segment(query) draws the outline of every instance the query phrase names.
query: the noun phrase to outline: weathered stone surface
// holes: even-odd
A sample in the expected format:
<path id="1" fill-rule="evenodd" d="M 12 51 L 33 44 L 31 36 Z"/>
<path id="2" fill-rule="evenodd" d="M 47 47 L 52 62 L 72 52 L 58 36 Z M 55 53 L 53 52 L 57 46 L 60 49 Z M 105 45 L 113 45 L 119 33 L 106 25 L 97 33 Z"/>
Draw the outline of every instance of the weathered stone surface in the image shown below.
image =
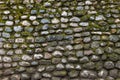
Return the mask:
<path id="1" fill-rule="evenodd" d="M 0 3 L 0 80 L 119 80 L 120 74 L 120 57 L 119 59 L 120 53 L 120 18 L 119 20 L 120 14 L 120 9 L 119 0 L 1 0 Z"/>

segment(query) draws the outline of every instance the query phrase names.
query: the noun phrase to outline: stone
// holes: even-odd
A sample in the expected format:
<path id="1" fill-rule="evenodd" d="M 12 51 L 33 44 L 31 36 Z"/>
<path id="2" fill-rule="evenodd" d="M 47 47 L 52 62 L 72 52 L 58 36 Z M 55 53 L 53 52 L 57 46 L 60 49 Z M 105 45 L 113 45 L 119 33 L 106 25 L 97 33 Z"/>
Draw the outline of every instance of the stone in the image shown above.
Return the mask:
<path id="1" fill-rule="evenodd" d="M 76 54 L 77 57 L 83 57 L 84 56 L 83 51 L 77 51 Z"/>
<path id="2" fill-rule="evenodd" d="M 108 71 L 104 69 L 102 71 L 101 69 L 98 73 L 98 76 L 102 78 L 106 78 L 108 75 Z"/>
<path id="3" fill-rule="evenodd" d="M 68 74 L 69 76 L 73 78 L 73 77 L 77 77 L 79 75 L 79 71 L 73 70 L 71 70 Z"/>
<path id="4" fill-rule="evenodd" d="M 55 18 L 53 20 L 52 18 L 52 23 L 55 24 L 59 23 L 60 22 L 59 19 Z"/>
<path id="5" fill-rule="evenodd" d="M 118 76 L 118 70 L 116 69 L 112 69 L 111 71 L 110 69 L 109 75 L 114 78 L 117 78 Z"/>
<path id="6" fill-rule="evenodd" d="M 7 21 L 6 20 L 5 25 L 10 26 L 11 26 L 15 23 L 12 21 Z"/>
<path id="7" fill-rule="evenodd" d="M 66 11 L 63 11 L 61 15 L 65 17 L 69 15 L 68 14 Z"/>
<path id="8" fill-rule="evenodd" d="M 97 77 L 97 73 L 94 71 L 84 70 L 80 72 L 80 76 L 83 78 L 95 79 Z"/>
<path id="9" fill-rule="evenodd" d="M 4 58 L 3 56 L 3 61 L 6 62 L 12 62 L 12 61 L 11 57 L 9 57 L 5 56 Z"/>
<path id="10" fill-rule="evenodd" d="M 25 27 L 25 31 L 30 32 L 32 32 L 34 28 L 32 27 Z"/>
<path id="11" fill-rule="evenodd" d="M 22 58 L 22 60 L 27 61 L 32 60 L 32 57 L 31 57 L 27 55 L 23 55 Z"/>
<path id="12" fill-rule="evenodd" d="M 101 20 L 105 20 L 105 17 L 103 15 L 99 15 L 97 16 L 96 16 L 95 20 L 98 20 L 96 21 Z"/>
<path id="13" fill-rule="evenodd" d="M 45 59 L 51 59 L 52 57 L 53 56 L 49 53 L 45 53 L 44 56 Z"/>
<path id="14" fill-rule="evenodd" d="M 43 19 L 42 18 L 41 23 L 45 24 L 50 23 L 49 19 Z"/>
<path id="15" fill-rule="evenodd" d="M 95 41 L 91 43 L 91 48 L 98 48 L 100 44 L 98 43 L 100 42 Z"/>
<path id="16" fill-rule="evenodd" d="M 12 29 L 9 27 L 5 27 L 5 31 L 8 32 L 12 32 Z"/>
<path id="17" fill-rule="evenodd" d="M 95 51 L 96 54 L 103 54 L 104 52 L 105 51 L 101 48 L 97 48 Z"/>
<path id="18" fill-rule="evenodd" d="M 53 74 L 55 76 L 62 77 L 67 75 L 67 72 L 65 71 L 54 71 Z"/>
<path id="19" fill-rule="evenodd" d="M 10 78 L 10 80 L 20 80 L 20 75 L 12 75 Z"/>
<path id="20" fill-rule="evenodd" d="M 80 20 L 81 19 L 77 17 L 73 17 L 69 20 L 72 22 L 79 22 Z"/>
<path id="21" fill-rule="evenodd" d="M 85 37 L 83 40 L 83 42 L 87 43 L 91 41 L 91 38 L 89 37 Z"/>
<path id="22" fill-rule="evenodd" d="M 14 26 L 14 31 L 16 32 L 20 32 L 24 29 L 20 26 Z"/>
<path id="23" fill-rule="evenodd" d="M 106 61 L 104 64 L 104 66 L 106 69 L 110 69 L 114 68 L 115 65 L 114 64 L 112 61 Z"/>
<path id="24" fill-rule="evenodd" d="M 58 57 L 63 55 L 62 54 L 60 51 L 54 51 L 53 53 L 53 57 L 54 56 Z"/>
<path id="25" fill-rule="evenodd" d="M 22 73 L 20 77 L 21 77 L 21 80 L 31 79 L 30 78 L 30 76 L 28 74 Z"/>
<path id="26" fill-rule="evenodd" d="M 42 54 L 34 54 L 34 59 L 37 60 L 38 58 L 38 60 L 44 57 L 43 56 Z"/>
<path id="27" fill-rule="evenodd" d="M 82 58 L 80 58 L 80 63 L 87 63 L 89 60 L 89 58 L 85 56 Z"/>
<path id="28" fill-rule="evenodd" d="M 41 43 L 46 41 L 47 40 L 43 37 L 36 37 L 35 40 L 35 42 L 40 42 Z"/>
<path id="29" fill-rule="evenodd" d="M 77 45 L 75 45 L 74 48 L 76 50 L 82 49 L 83 47 L 83 45 L 81 44 Z"/>
<path id="30" fill-rule="evenodd" d="M 57 64 L 56 66 L 57 70 L 60 70 L 64 69 L 64 65 L 62 64 Z"/>
<path id="31" fill-rule="evenodd" d="M 4 33 L 3 31 L 2 36 L 6 38 L 10 38 L 10 34 L 5 32 Z"/>
<path id="32" fill-rule="evenodd" d="M 52 4 L 48 2 L 47 2 L 45 3 L 44 4 L 45 7 L 50 7 Z"/>
<path id="33" fill-rule="evenodd" d="M 29 18 L 31 21 L 36 20 L 37 17 L 35 16 L 30 16 Z"/>
<path id="34" fill-rule="evenodd" d="M 37 80 L 41 78 L 40 74 L 37 72 L 34 74 L 33 73 L 31 80 Z"/>
<path id="35" fill-rule="evenodd" d="M 17 43 L 22 43 L 26 40 L 23 38 L 16 38 L 15 41 Z"/>
<path id="36" fill-rule="evenodd" d="M 95 63 L 93 62 L 89 62 L 85 64 L 83 64 L 83 68 L 88 69 L 94 69 L 95 67 Z"/>
<path id="37" fill-rule="evenodd" d="M 31 25 L 30 22 L 29 22 L 26 20 L 25 20 L 20 23 L 24 26 L 30 26 Z"/>
<path id="38" fill-rule="evenodd" d="M 18 63 L 20 64 L 18 65 L 25 67 L 30 66 L 30 63 L 28 62 L 23 61 Z"/>
<path id="39" fill-rule="evenodd" d="M 91 50 L 85 50 L 84 53 L 84 55 L 89 55 L 93 54 L 93 51 Z"/>
<path id="40" fill-rule="evenodd" d="M 120 69 L 120 61 L 117 61 L 115 66 L 119 69 Z"/>
<path id="41" fill-rule="evenodd" d="M 31 14 L 37 14 L 37 10 L 31 10 Z"/>
<path id="42" fill-rule="evenodd" d="M 4 49 L 0 49 L 0 55 L 5 55 L 6 51 Z"/>
<path id="43" fill-rule="evenodd" d="M 63 23 L 67 23 L 68 22 L 68 18 L 63 18 L 62 16 L 61 21 Z"/>
<path id="44" fill-rule="evenodd" d="M 84 27 L 89 26 L 89 23 L 87 22 L 81 22 L 79 25 Z"/>
<path id="45" fill-rule="evenodd" d="M 110 41 L 115 42 L 117 42 L 119 39 L 120 38 L 116 35 L 110 35 L 109 37 Z"/>

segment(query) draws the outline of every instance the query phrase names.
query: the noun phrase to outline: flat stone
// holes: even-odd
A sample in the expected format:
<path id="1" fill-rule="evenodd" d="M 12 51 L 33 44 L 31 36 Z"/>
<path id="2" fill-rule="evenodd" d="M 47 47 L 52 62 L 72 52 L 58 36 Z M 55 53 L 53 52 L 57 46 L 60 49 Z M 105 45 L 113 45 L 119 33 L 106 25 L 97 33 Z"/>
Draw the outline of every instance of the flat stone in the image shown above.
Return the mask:
<path id="1" fill-rule="evenodd" d="M 3 31 L 2 36 L 6 38 L 10 38 L 10 34 L 5 32 L 4 33 Z"/>
<path id="2" fill-rule="evenodd" d="M 79 22 L 80 20 L 81 19 L 77 17 L 73 17 L 69 20 L 72 22 Z"/>
<path id="3" fill-rule="evenodd" d="M 104 66 L 106 69 L 110 69 L 114 68 L 114 63 L 112 61 L 108 61 L 104 63 Z"/>
<path id="4" fill-rule="evenodd" d="M 12 62 L 12 59 L 9 57 L 5 56 L 4 58 L 3 56 L 3 61 L 6 62 Z"/>
<path id="5" fill-rule="evenodd" d="M 59 23 L 60 22 L 59 19 L 55 18 L 53 20 L 52 18 L 52 23 L 55 24 Z"/>
<path id="6" fill-rule="evenodd" d="M 30 26 L 31 25 L 30 22 L 29 22 L 26 20 L 25 20 L 20 23 L 24 26 Z"/>
<path id="7" fill-rule="evenodd" d="M 15 32 L 19 32 L 22 31 L 23 28 L 20 26 L 14 26 L 14 30 Z"/>
<path id="8" fill-rule="evenodd" d="M 34 54 L 34 59 L 39 59 L 43 58 L 43 55 L 41 54 Z"/>
<path id="9" fill-rule="evenodd" d="M 10 26 L 11 26 L 15 23 L 12 21 L 6 21 L 5 25 Z"/>
<path id="10" fill-rule="evenodd" d="M 45 24 L 50 23 L 50 20 L 48 19 L 43 19 L 42 18 L 41 23 Z"/>
<path id="11" fill-rule="evenodd" d="M 31 57 L 27 55 L 23 55 L 22 58 L 22 60 L 27 61 L 32 60 L 32 57 Z"/>

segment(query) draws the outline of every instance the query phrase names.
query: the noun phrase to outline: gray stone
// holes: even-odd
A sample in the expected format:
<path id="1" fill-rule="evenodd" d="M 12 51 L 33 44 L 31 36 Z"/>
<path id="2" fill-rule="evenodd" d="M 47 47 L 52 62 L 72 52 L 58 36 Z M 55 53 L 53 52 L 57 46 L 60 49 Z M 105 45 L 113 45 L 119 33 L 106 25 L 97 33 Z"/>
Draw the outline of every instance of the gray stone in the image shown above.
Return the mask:
<path id="1" fill-rule="evenodd" d="M 115 66 L 119 69 L 120 69 L 120 61 L 117 61 Z"/>
<path id="2" fill-rule="evenodd" d="M 19 65 L 24 67 L 29 66 L 30 66 L 30 63 L 29 62 L 21 61 L 23 62 L 19 62 Z"/>
<path id="3" fill-rule="evenodd" d="M 80 20 L 81 19 L 77 17 L 73 17 L 69 20 L 72 22 L 79 22 Z"/>
<path id="4" fill-rule="evenodd" d="M 10 80 L 20 80 L 20 75 L 12 75 L 10 78 Z"/>
<path id="5" fill-rule="evenodd" d="M 109 37 L 110 41 L 115 42 L 117 42 L 119 39 L 118 35 L 110 35 Z"/>
<path id="6" fill-rule="evenodd" d="M 71 70 L 68 74 L 69 76 L 73 78 L 73 77 L 77 77 L 79 75 L 79 71 L 73 70 Z"/>
<path id="7" fill-rule="evenodd" d="M 96 16 L 96 19 L 94 19 L 98 21 L 99 20 L 105 20 L 105 17 L 103 15 L 100 15 Z"/>
<path id="8" fill-rule="evenodd" d="M 2 36 L 6 38 L 10 38 L 10 34 L 5 32 L 4 33 L 3 31 Z"/>
<path id="9" fill-rule="evenodd" d="M 9 27 L 5 27 L 5 31 L 8 32 L 12 32 L 12 29 Z"/>
<path id="10" fill-rule="evenodd" d="M 98 48 L 100 44 L 98 43 L 100 42 L 95 41 L 91 43 L 91 48 Z"/>
<path id="11" fill-rule="evenodd" d="M 10 26 L 11 26 L 15 23 L 12 21 L 6 21 L 5 25 Z"/>
<path id="12" fill-rule="evenodd" d="M 12 61 L 11 57 L 9 57 L 5 56 L 4 58 L 3 56 L 3 61 L 6 62 L 12 62 Z"/>
<path id="13" fill-rule="evenodd" d="M 24 26 L 30 26 L 31 25 L 29 21 L 25 20 L 20 23 Z"/>
<path id="14" fill-rule="evenodd" d="M 62 77 L 67 75 L 67 72 L 65 71 L 54 71 L 53 74 L 55 76 Z"/>
<path id="15" fill-rule="evenodd" d="M 64 69 L 64 65 L 62 64 L 57 64 L 56 66 L 57 70 L 60 70 Z"/>
<path id="16" fill-rule="evenodd" d="M 34 59 L 37 60 L 35 59 L 40 59 L 44 56 L 41 54 L 34 54 Z"/>
<path id="17" fill-rule="evenodd" d="M 35 40 L 35 42 L 40 42 L 41 43 L 46 41 L 47 40 L 43 37 L 36 37 Z"/>
<path id="18" fill-rule="evenodd" d="M 104 69 L 102 71 L 101 69 L 98 73 L 98 76 L 102 78 L 106 78 L 108 75 L 108 71 Z"/>
<path id="19" fill-rule="evenodd" d="M 32 32 L 34 28 L 32 27 L 25 27 L 25 31 L 30 32 Z"/>
<path id="20" fill-rule="evenodd" d="M 115 65 L 114 64 L 112 61 L 108 61 L 104 63 L 104 67 L 107 69 L 111 69 L 114 68 Z"/>
<path id="21" fill-rule="evenodd" d="M 50 23 L 50 20 L 48 19 L 43 19 L 42 18 L 41 23 L 45 24 Z"/>
<path id="22" fill-rule="evenodd" d="M 36 20 L 36 16 L 30 16 L 29 18 L 31 21 Z"/>
<path id="23" fill-rule="evenodd" d="M 4 49 L 0 49 L 0 55 L 5 55 L 6 51 Z"/>
<path id="24" fill-rule="evenodd" d="M 114 78 L 117 78 L 118 76 L 118 70 L 116 69 L 112 69 L 111 71 L 110 69 L 109 75 Z"/>
<path id="25" fill-rule="evenodd" d="M 23 55 L 22 57 L 22 61 L 23 60 L 27 61 L 32 60 L 32 57 L 31 57 L 27 55 Z"/>
<path id="26" fill-rule="evenodd" d="M 37 10 L 31 10 L 31 14 L 37 14 Z"/>
<path id="27" fill-rule="evenodd" d="M 61 15 L 64 16 L 68 16 L 68 13 L 65 11 L 63 11 Z"/>
<path id="28" fill-rule="evenodd" d="M 95 53 L 99 54 L 103 54 L 104 52 L 105 51 L 101 48 L 97 48 L 95 51 Z"/>
<path id="29" fill-rule="evenodd" d="M 68 22 L 68 18 L 63 18 L 62 16 L 61 21 L 61 22 L 66 23 Z"/>
<path id="30" fill-rule="evenodd" d="M 83 57 L 84 56 L 83 51 L 77 51 L 76 54 L 77 57 Z"/>
<path id="31" fill-rule="evenodd" d="M 91 41 L 91 38 L 89 37 L 85 37 L 83 40 L 83 42 L 87 43 Z"/>
<path id="32" fill-rule="evenodd" d="M 22 31 L 23 28 L 20 26 L 14 26 L 14 30 L 15 32 L 19 32 Z"/>
<path id="33" fill-rule="evenodd" d="M 87 63 L 89 60 L 89 58 L 85 56 L 84 57 L 80 59 L 80 63 Z"/>
<path id="34" fill-rule="evenodd" d="M 80 72 L 80 76 L 83 78 L 95 79 L 97 77 L 97 73 L 94 71 L 84 70 Z"/>
<path id="35" fill-rule="evenodd" d="M 60 22 L 59 19 L 55 18 L 53 20 L 52 18 L 52 23 L 55 24 L 59 23 Z"/>
<path id="36" fill-rule="evenodd" d="M 44 4 L 45 7 L 50 7 L 52 4 L 48 2 L 47 2 L 45 3 Z"/>
<path id="37" fill-rule="evenodd" d="M 86 27 L 87 26 L 89 26 L 89 23 L 87 22 L 82 22 L 78 25 Z"/>
<path id="38" fill-rule="evenodd" d="M 22 73 L 21 76 L 21 80 L 29 80 L 30 78 L 31 77 L 27 74 Z"/>

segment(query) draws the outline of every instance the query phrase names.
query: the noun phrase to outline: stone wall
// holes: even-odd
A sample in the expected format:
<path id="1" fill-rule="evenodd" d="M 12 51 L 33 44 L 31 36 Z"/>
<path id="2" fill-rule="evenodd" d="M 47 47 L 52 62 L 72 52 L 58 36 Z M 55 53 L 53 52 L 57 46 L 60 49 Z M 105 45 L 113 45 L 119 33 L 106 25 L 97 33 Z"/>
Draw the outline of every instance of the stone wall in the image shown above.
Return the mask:
<path id="1" fill-rule="evenodd" d="M 0 80 L 120 80 L 120 0 L 0 0 Z"/>

